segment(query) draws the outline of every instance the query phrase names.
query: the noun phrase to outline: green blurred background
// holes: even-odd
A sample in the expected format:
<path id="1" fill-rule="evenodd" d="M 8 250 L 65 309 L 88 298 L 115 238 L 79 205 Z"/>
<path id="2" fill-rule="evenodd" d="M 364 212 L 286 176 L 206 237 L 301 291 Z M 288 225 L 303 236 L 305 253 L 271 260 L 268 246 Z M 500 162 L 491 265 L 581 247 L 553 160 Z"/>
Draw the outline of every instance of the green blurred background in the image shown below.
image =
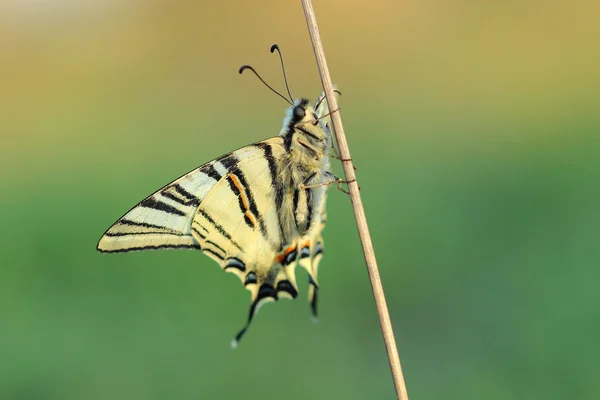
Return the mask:
<path id="1" fill-rule="evenodd" d="M 185 172 L 228 151 L 278 133 L 286 104 L 250 75 L 238 76 L 238 66 L 250 62 L 275 88 L 284 89 L 277 58 L 267 50 L 277 42 L 285 55 L 292 94 L 315 99 L 321 87 L 299 1 L 224 2 L 5 0 L 0 4 L 0 173 L 3 188 L 0 200 L 0 399 L 374 399 L 394 397 L 393 386 L 348 197 L 334 189 L 329 194 L 326 256 L 321 265 L 320 324 L 310 323 L 304 273 L 298 270 L 301 298 L 265 306 L 236 352 L 228 344 L 246 318 L 249 296 L 234 276 L 220 271 L 214 262 L 198 252 L 170 251 L 109 255 L 95 253 L 96 241 L 109 225 L 145 196 Z M 600 8 L 597 1 L 446 2 L 442 1 L 314 1 L 332 76 L 342 92 L 342 114 L 363 195 L 411 399 L 591 399 L 600 397 L 598 374 L 600 319 L 599 273 L 600 127 Z"/>

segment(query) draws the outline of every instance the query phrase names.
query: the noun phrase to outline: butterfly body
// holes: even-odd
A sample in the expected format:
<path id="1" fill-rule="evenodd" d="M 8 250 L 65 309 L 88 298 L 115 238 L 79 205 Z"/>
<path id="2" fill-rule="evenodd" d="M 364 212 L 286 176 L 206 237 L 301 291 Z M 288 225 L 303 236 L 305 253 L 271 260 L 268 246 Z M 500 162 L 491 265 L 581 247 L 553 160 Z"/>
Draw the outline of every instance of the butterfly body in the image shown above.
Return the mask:
<path id="1" fill-rule="evenodd" d="M 330 167 L 328 153 L 331 147 L 331 138 L 327 128 L 318 123 L 318 115 L 311 107 L 307 106 L 308 100 L 302 99 L 295 102 L 295 106 L 289 110 L 280 135 L 283 139 L 286 152 L 281 168 L 281 189 L 286 191 L 279 211 L 279 215 L 285 236 L 296 235 L 304 235 L 319 218 L 320 211 L 319 204 L 323 201 L 326 187 L 317 185 L 322 184 Z M 297 110 L 303 110 L 300 115 L 296 115 Z M 314 186 L 311 188 L 304 188 L 307 186 Z"/>
<path id="2" fill-rule="evenodd" d="M 329 153 L 332 143 L 328 125 L 318 118 L 327 114 L 327 106 L 322 94 L 313 109 L 305 98 L 296 100 L 288 111 L 280 135 L 236 150 L 201 166 L 162 188 L 138 204 L 111 226 L 99 241 L 97 248 L 100 252 L 124 252 L 136 250 L 171 248 L 199 249 L 216 261 L 224 270 L 237 275 L 253 297 L 247 323 L 234 340 L 235 345 L 245 332 L 256 312 L 264 303 L 282 298 L 294 298 L 299 294 L 294 271 L 298 262 L 309 274 L 309 299 L 315 317 L 318 286 L 317 279 L 317 268 L 322 255 L 323 243 L 321 233 L 326 223 L 325 206 L 327 185 L 338 180 L 329 170 Z"/>

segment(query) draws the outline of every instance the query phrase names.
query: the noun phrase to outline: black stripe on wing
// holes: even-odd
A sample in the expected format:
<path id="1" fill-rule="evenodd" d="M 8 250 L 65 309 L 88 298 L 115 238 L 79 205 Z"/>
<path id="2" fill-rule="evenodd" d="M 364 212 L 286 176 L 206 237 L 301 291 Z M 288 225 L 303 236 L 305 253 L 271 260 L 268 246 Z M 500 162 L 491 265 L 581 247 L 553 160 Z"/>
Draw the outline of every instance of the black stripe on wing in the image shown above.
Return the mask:
<path id="1" fill-rule="evenodd" d="M 211 163 L 204 171 L 207 175 L 216 181 L 219 181 L 222 177 L 222 176 L 215 168 L 213 163 Z"/>
<path id="2" fill-rule="evenodd" d="M 215 160 L 215 164 L 220 163 L 223 167 L 224 169 L 229 171 L 232 168 L 237 165 L 240 161 L 236 156 L 234 150 L 234 152 L 224 155 Z"/>
<path id="3" fill-rule="evenodd" d="M 214 220 L 206 211 L 199 207 L 198 211 L 221 235 L 227 239 L 235 246 L 240 250 L 243 251 L 243 250 L 240 246 L 223 227 Z"/>
<path id="4" fill-rule="evenodd" d="M 142 201 L 139 205 L 143 207 L 157 210 L 162 211 L 166 213 L 181 216 L 186 216 L 186 213 L 182 211 L 175 207 L 161 201 L 156 200 L 152 197 L 148 197 L 148 198 Z"/>
<path id="5" fill-rule="evenodd" d="M 205 239 L 206 237 L 206 235 L 201 232 L 193 226 L 190 228 L 192 232 L 196 233 L 201 239 Z"/>
<path id="6" fill-rule="evenodd" d="M 163 245 L 153 245 L 134 247 L 125 248 L 112 250 L 108 250 L 97 248 L 98 251 L 102 253 L 122 253 L 134 251 L 148 250 L 167 249 L 191 249 L 200 250 L 200 244 L 179 244 L 173 245 L 165 244 Z"/>
<path id="7" fill-rule="evenodd" d="M 272 186 L 274 186 L 276 181 L 277 181 L 278 171 L 277 165 L 274 158 L 273 154 L 272 145 L 265 142 L 261 142 L 256 145 L 263 150 L 265 159 L 267 160 L 271 179 Z"/>
<path id="8" fill-rule="evenodd" d="M 224 249 L 216 243 L 210 240 L 206 240 L 204 243 L 204 244 L 208 244 L 210 245 L 221 252 L 221 253 L 226 254 L 226 253 L 225 249 Z M 221 258 L 223 258 L 222 256 Z"/>
<path id="9" fill-rule="evenodd" d="M 196 207 L 200 204 L 201 200 L 197 197 L 193 195 L 186 190 L 179 184 L 175 184 L 160 191 L 161 195 L 182 205 Z M 204 172 L 199 172 L 197 173 L 201 174 Z"/>
<path id="10" fill-rule="evenodd" d="M 182 233 L 177 231 L 176 231 L 164 226 L 161 226 L 144 222 L 139 222 L 123 218 L 116 223 L 111 228 L 111 229 L 120 225 L 137 227 L 151 229 L 156 229 L 155 233 L 164 233 L 171 234 Z"/>
<path id="11" fill-rule="evenodd" d="M 227 177 L 230 189 L 238 199 L 240 210 L 244 216 L 244 220 L 249 227 L 254 228 L 257 222 L 263 237 L 267 238 L 267 234 L 265 225 L 261 215 L 258 210 L 253 193 L 246 179 L 245 174 L 237 167 L 233 167 Z"/>
<path id="12" fill-rule="evenodd" d="M 278 184 L 278 177 L 280 172 L 273 153 L 273 146 L 269 143 L 265 142 L 257 143 L 257 147 L 263 149 L 264 157 L 267 161 L 271 180 L 270 185 L 273 189 L 274 194 L 275 210 L 281 210 L 285 194 L 286 188 L 282 185 Z M 279 235 L 282 243 L 287 243 L 288 239 L 284 237 L 284 231 L 281 225 L 279 227 Z"/>
<path id="13" fill-rule="evenodd" d="M 135 232 L 137 231 L 123 232 L 112 232 L 108 231 L 110 232 L 106 232 L 104 236 L 111 237 L 135 236 L 142 235 L 156 235 L 173 236 L 188 237 L 190 236 L 184 233 L 178 232 L 167 233 L 159 231 L 143 231 Z"/>

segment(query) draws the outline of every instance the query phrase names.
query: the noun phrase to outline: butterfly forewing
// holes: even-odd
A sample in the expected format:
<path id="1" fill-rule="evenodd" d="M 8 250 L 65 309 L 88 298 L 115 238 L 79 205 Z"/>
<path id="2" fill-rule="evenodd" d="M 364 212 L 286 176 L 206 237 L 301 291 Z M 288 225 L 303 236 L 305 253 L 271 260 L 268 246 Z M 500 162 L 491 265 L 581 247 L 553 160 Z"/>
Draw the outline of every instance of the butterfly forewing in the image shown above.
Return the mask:
<path id="1" fill-rule="evenodd" d="M 221 160 L 226 156 L 205 164 L 195 169 L 162 188 L 142 201 L 128 212 L 107 230 L 98 243 L 97 249 L 102 252 L 124 252 L 142 250 L 173 248 L 183 248 L 200 249 L 199 243 L 192 233 L 192 221 L 199 206 L 208 194 L 229 170 Z M 244 148 L 237 150 L 236 163 L 262 151 L 259 147 L 251 145 Z"/>

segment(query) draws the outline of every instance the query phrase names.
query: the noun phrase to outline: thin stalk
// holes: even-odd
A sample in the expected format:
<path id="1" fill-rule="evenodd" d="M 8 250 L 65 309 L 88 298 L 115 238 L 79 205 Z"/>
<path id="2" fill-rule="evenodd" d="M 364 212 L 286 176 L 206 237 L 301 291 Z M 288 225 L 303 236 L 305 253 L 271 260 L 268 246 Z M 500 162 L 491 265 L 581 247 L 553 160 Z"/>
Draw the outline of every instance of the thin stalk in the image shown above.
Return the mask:
<path id="1" fill-rule="evenodd" d="M 397 396 L 401 400 L 409 400 L 388 309 L 371 239 L 356 177 L 340 114 L 340 112 L 335 112 L 330 115 L 341 156 L 343 168 L 348 187 L 359 235 L 370 280 L 384 340 Z M 318 28 L 311 0 L 301 0 L 324 91 L 330 110 L 337 110 L 338 107 Z"/>

